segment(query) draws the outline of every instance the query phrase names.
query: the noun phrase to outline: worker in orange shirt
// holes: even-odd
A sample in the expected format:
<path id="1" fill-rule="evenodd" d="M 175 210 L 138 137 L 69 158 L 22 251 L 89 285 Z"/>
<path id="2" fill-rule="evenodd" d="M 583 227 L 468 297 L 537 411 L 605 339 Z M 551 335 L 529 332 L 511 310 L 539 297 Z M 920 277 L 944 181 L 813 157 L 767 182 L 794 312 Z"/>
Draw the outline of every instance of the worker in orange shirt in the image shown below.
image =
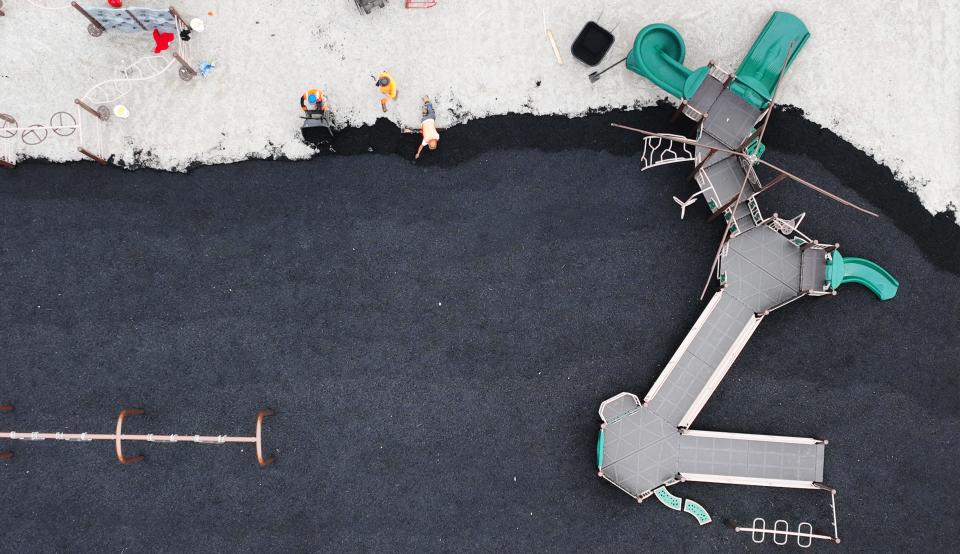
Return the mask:
<path id="1" fill-rule="evenodd" d="M 302 110 L 309 113 L 312 112 L 314 113 L 327 111 L 327 107 L 324 96 L 321 90 L 317 89 L 310 89 L 302 95 L 300 103 Z"/>
<path id="2" fill-rule="evenodd" d="M 389 73 L 385 71 L 381 71 L 377 77 L 376 84 L 381 92 L 384 96 L 380 101 L 383 112 L 387 112 L 387 103 L 391 100 L 396 100 L 397 96 L 397 87 L 396 82 Z"/>
<path id="3" fill-rule="evenodd" d="M 415 159 L 419 159 L 424 147 L 429 147 L 430 150 L 436 150 L 438 146 L 439 136 L 435 121 L 435 110 L 428 96 L 422 97 L 424 105 L 422 109 L 422 117 L 420 131 L 422 137 L 422 141 L 415 155 Z M 415 133 L 415 130 L 404 130 L 404 132 L 411 133 Z"/>

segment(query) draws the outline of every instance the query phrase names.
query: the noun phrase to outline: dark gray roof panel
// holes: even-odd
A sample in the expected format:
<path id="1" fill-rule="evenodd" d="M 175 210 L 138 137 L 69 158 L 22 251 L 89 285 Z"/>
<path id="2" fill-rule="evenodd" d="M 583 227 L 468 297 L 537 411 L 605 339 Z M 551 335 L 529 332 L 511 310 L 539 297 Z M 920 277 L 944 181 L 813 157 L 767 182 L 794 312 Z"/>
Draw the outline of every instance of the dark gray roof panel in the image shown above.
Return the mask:
<path id="1" fill-rule="evenodd" d="M 752 132 L 761 112 L 734 93 L 729 90 L 724 90 L 709 109 L 709 114 L 704 123 L 704 132 L 708 133 L 730 149 L 737 149 Z"/>

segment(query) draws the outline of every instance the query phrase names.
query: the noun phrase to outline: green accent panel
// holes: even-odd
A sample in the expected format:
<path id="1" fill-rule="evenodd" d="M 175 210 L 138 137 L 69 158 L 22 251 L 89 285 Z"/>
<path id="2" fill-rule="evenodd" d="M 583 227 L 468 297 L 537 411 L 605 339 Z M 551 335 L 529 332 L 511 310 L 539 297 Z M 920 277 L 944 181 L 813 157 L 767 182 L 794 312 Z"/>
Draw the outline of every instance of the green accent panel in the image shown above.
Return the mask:
<path id="1" fill-rule="evenodd" d="M 758 158 L 762 156 L 765 151 L 765 145 L 759 141 L 759 137 L 752 140 L 747 146 L 745 150 L 746 154 L 753 155 L 756 151 L 756 155 Z"/>
<path id="2" fill-rule="evenodd" d="M 752 46 L 736 73 L 736 81 L 729 86 L 731 90 L 759 109 L 764 109 L 772 98 L 773 92 L 782 74 L 781 67 L 784 73 L 790 66 L 810 35 L 806 27 L 800 19 L 793 15 L 785 12 L 774 12 Z M 784 61 L 789 51 L 789 59 L 784 67 Z"/>
<path id="3" fill-rule="evenodd" d="M 605 432 L 601 429 L 598 436 L 596 451 L 597 465 L 598 469 L 601 469 L 603 465 L 604 434 Z"/>
<path id="4" fill-rule="evenodd" d="M 682 500 L 681 498 L 674 495 L 668 491 L 666 487 L 662 486 L 654 490 L 654 494 L 660 502 L 669 508 L 677 511 L 681 510 Z"/>
<path id="5" fill-rule="evenodd" d="M 686 499 L 684 504 L 683 511 L 692 515 L 697 519 L 700 525 L 704 525 L 710 523 L 712 520 L 709 514 L 702 505 L 690 499 Z"/>

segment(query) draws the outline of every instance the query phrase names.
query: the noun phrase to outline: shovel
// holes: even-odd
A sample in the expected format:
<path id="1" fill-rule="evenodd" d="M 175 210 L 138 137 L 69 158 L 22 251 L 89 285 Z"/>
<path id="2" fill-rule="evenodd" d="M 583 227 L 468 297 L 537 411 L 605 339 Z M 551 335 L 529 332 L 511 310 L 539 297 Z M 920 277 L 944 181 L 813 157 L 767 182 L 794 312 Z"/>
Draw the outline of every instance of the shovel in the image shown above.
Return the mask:
<path id="1" fill-rule="evenodd" d="M 590 82 L 594 82 L 598 81 L 601 75 L 606 72 L 627 60 L 627 57 L 625 57 L 611 65 L 599 72 L 595 71 L 588 75 Z"/>

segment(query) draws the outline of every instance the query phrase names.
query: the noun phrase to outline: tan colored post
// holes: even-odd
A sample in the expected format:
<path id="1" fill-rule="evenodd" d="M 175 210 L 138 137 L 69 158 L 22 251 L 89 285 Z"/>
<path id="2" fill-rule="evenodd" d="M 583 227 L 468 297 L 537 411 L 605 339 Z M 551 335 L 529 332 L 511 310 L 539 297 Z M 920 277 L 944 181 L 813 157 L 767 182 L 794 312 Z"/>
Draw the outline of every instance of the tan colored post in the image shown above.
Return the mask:
<path id="1" fill-rule="evenodd" d="M 144 456 L 140 455 L 129 457 L 125 457 L 122 451 L 122 427 L 124 420 L 127 415 L 140 415 L 144 413 L 144 410 L 140 408 L 123 408 L 118 416 L 115 434 L 115 446 L 117 458 L 121 464 L 128 464 L 138 462 L 143 460 Z"/>
<path id="2" fill-rule="evenodd" d="M 275 414 L 272 409 L 263 409 L 257 412 L 256 427 L 256 456 L 259 464 L 262 468 L 274 462 L 274 457 L 272 456 L 266 459 L 263 458 L 262 440 L 262 427 L 264 418 Z"/>

